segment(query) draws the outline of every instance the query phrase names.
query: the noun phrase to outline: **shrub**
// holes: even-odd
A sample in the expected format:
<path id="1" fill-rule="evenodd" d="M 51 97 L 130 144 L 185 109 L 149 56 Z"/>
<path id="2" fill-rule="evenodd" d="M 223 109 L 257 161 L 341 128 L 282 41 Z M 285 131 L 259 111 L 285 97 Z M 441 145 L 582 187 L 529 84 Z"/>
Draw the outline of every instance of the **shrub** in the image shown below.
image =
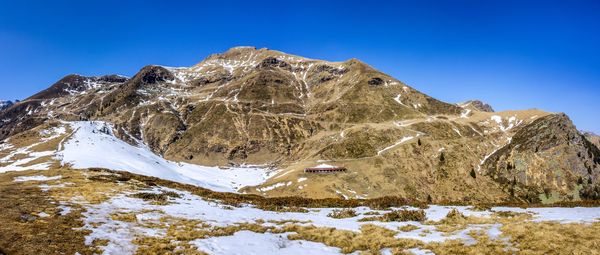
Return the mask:
<path id="1" fill-rule="evenodd" d="M 141 192 L 133 194 L 130 196 L 132 197 L 141 199 L 154 202 L 155 203 L 163 204 L 167 202 L 169 198 L 180 198 L 180 196 L 178 193 L 170 191 L 166 191 L 159 193 Z"/>
<path id="2" fill-rule="evenodd" d="M 407 225 L 403 225 L 405 226 L 398 227 L 398 231 L 399 230 L 403 232 L 409 232 L 420 228 L 414 225 L 409 224 Z"/>
<path id="3" fill-rule="evenodd" d="M 426 215 L 424 210 L 396 210 L 391 212 L 383 214 L 382 216 L 368 217 L 363 218 L 358 221 L 372 221 L 393 222 L 416 221 L 422 222 L 426 220 Z"/>
<path id="4" fill-rule="evenodd" d="M 466 215 L 465 217 L 461 212 L 454 208 L 447 214 L 446 219 L 449 220 L 454 221 L 464 219 L 466 219 Z"/>
<path id="5" fill-rule="evenodd" d="M 476 211 L 486 211 L 491 210 L 491 206 L 486 204 L 477 204 L 472 206 L 471 210 Z"/>
<path id="6" fill-rule="evenodd" d="M 376 211 L 370 211 L 363 214 L 364 215 L 380 215 L 380 213 Z"/>
<path id="7" fill-rule="evenodd" d="M 356 212 L 352 209 L 343 209 L 339 210 L 334 210 L 326 216 L 333 218 L 339 219 L 344 218 L 349 218 L 357 216 Z"/>
<path id="8" fill-rule="evenodd" d="M 284 212 L 296 212 L 305 213 L 310 212 L 305 208 L 293 206 L 291 207 L 286 206 L 270 205 L 258 205 L 260 206 L 256 206 L 256 208 L 267 211 Z"/>

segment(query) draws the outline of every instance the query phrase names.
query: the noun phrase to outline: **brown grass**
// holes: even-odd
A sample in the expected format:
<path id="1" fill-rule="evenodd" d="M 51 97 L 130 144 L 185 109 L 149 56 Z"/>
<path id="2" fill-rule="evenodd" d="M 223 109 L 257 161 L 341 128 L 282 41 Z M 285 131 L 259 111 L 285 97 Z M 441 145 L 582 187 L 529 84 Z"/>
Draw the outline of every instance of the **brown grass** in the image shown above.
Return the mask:
<path id="1" fill-rule="evenodd" d="M 405 225 L 397 228 L 399 229 L 397 230 L 404 232 L 410 232 L 418 229 L 420 228 L 414 225 L 408 224 L 409 225 Z"/>
<path id="2" fill-rule="evenodd" d="M 351 253 L 357 251 L 366 251 L 377 255 L 381 249 L 394 247 L 411 248 L 422 245 L 422 242 L 412 239 L 397 239 L 394 237 L 397 232 L 381 227 L 369 224 L 361 225 L 361 232 L 356 232 L 331 228 L 325 228 L 310 226 L 302 226 L 292 225 L 284 226 L 283 231 L 288 232 L 295 232 L 298 234 L 292 234 L 287 237 L 291 240 L 304 240 L 323 243 L 329 246 L 337 247 L 341 249 L 343 253 Z"/>
<path id="3" fill-rule="evenodd" d="M 138 198 L 149 201 L 152 201 L 153 204 L 164 205 L 168 203 L 169 198 L 180 198 L 180 194 L 170 191 L 164 191 L 160 193 L 139 192 L 131 195 L 130 194 L 131 197 Z"/>
<path id="4" fill-rule="evenodd" d="M 342 209 L 338 210 L 334 210 L 326 216 L 333 218 L 339 219 L 344 218 L 349 218 L 357 216 L 356 211 L 352 209 Z"/>
<path id="5" fill-rule="evenodd" d="M 137 221 L 137 218 L 135 213 L 131 212 L 119 212 L 111 214 L 111 218 L 112 220 L 128 222 L 133 222 Z"/>
<path id="6" fill-rule="evenodd" d="M 256 208 L 267 211 L 282 212 L 296 212 L 305 213 L 310 212 L 305 208 L 294 206 L 283 206 L 264 204 L 260 204 L 262 205 L 257 205 Z"/>
<path id="7" fill-rule="evenodd" d="M 488 237 L 486 233 L 482 232 L 473 231 L 468 234 L 477 242 L 475 244 L 469 245 L 464 244 L 461 240 L 450 240 L 440 243 L 434 243 L 426 244 L 423 248 L 430 250 L 436 254 L 440 255 L 461 254 L 470 254 L 474 255 L 485 254 L 497 254 L 502 255 L 515 254 L 514 250 L 508 245 L 500 240 L 493 240 Z"/>
<path id="8" fill-rule="evenodd" d="M 504 225 L 501 229 L 505 236 L 509 237 L 512 244 L 519 250 L 519 254 L 600 254 L 600 239 L 597 237 L 600 230 L 600 222 L 596 222 L 591 224 L 563 224 L 556 222 L 546 222 L 538 223 L 527 221 L 522 221 Z"/>
<path id="9" fill-rule="evenodd" d="M 337 208 L 350 208 L 364 206 L 379 210 L 394 207 L 411 206 L 423 209 L 428 208 L 428 205 L 422 201 L 400 197 L 388 196 L 369 199 L 352 199 L 330 198 L 315 199 L 295 196 L 287 197 L 265 197 L 253 194 L 243 194 L 216 192 L 203 188 L 187 184 L 183 184 L 152 177 L 134 174 L 126 172 L 95 168 L 90 171 L 101 171 L 107 173 L 119 173 L 122 178 L 134 179 L 140 182 L 150 186 L 158 185 L 180 190 L 184 190 L 207 199 L 213 199 L 218 200 L 225 204 L 236 206 L 245 203 L 268 209 L 282 207 L 324 208 L 322 207 Z M 498 206 L 519 207 L 523 208 L 532 207 L 600 207 L 600 200 L 584 200 L 582 201 L 559 202 L 551 204 L 530 204 L 519 202 L 488 203 L 481 206 L 485 207 Z M 439 205 L 465 205 L 455 201 L 441 201 L 435 203 Z"/>
<path id="10" fill-rule="evenodd" d="M 72 209 L 71 213 L 63 216 L 57 213 L 61 210 L 57 206 L 57 201 L 47 193 L 42 191 L 36 186 L 40 183 L 32 182 L 13 183 L 14 176 L 29 175 L 45 174 L 45 171 L 29 171 L 25 172 L 12 172 L 0 174 L 0 251 L 5 254 L 74 254 L 78 252 L 82 254 L 91 254 L 96 251 L 93 247 L 84 246 L 84 236 L 89 232 L 77 229 L 84 225 L 80 219 L 82 208 L 76 205 L 71 205 Z M 43 218 L 34 216 L 43 211 L 51 216 Z"/>
<path id="11" fill-rule="evenodd" d="M 410 221 L 417 221 L 421 222 L 426 220 L 426 215 L 424 210 L 397 210 L 390 212 L 386 213 L 381 216 L 366 217 L 359 220 L 360 221 L 377 221 L 390 222 L 395 221 L 399 222 Z"/>

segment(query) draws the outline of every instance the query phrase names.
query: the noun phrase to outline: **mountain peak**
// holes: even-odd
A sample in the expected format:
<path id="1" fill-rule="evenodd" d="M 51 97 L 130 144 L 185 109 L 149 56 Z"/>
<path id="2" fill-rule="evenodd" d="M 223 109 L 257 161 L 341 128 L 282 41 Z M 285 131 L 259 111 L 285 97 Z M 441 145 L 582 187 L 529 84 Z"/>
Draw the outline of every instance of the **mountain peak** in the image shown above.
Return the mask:
<path id="1" fill-rule="evenodd" d="M 26 99 L 48 99 L 85 92 L 85 91 L 98 88 L 104 84 L 119 83 L 125 82 L 129 79 L 124 76 L 118 75 L 88 76 L 84 76 L 77 74 L 70 74 L 65 76 L 48 88 Z"/>
<path id="2" fill-rule="evenodd" d="M 490 105 L 479 100 L 471 100 L 461 103 L 456 104 L 462 108 L 467 109 L 480 111 L 487 112 L 494 112 L 493 108 Z"/>

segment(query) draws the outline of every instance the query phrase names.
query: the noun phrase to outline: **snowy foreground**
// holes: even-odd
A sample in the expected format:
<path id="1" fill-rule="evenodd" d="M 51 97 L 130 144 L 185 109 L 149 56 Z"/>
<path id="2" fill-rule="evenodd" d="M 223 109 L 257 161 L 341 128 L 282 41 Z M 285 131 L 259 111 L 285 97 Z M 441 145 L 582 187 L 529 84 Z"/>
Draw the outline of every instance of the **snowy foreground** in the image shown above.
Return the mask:
<path id="1" fill-rule="evenodd" d="M 410 224 L 419 228 L 406 232 L 398 232 L 396 238 L 409 238 L 426 242 L 442 242 L 453 239 L 460 240 L 469 245 L 477 241 L 467 234 L 473 230 L 485 231 L 491 238 L 499 238 L 501 224 L 473 224 L 464 229 L 450 234 L 437 231 L 435 226 L 416 222 L 381 222 L 377 221 L 363 222 L 357 221 L 367 213 L 376 211 L 382 213 L 387 211 L 372 210 L 366 207 L 354 208 L 358 216 L 350 218 L 337 219 L 326 216 L 335 209 L 329 208 L 310 209 L 307 213 L 265 211 L 250 206 L 228 207 L 214 201 L 209 201 L 188 192 L 162 187 L 155 187 L 146 191 L 151 193 L 172 192 L 179 194 L 180 198 L 171 198 L 167 205 L 155 205 L 143 200 L 123 194 L 99 204 L 86 206 L 85 219 L 85 228 L 93 231 L 86 239 L 86 243 L 90 244 L 97 239 L 108 239 L 110 243 L 104 248 L 105 254 L 132 254 L 136 249 L 136 245 L 132 244 L 134 238 L 140 236 L 163 236 L 167 233 L 165 229 L 148 228 L 144 226 L 159 222 L 162 217 L 166 216 L 191 220 L 199 220 L 214 226 L 231 226 L 241 223 L 254 223 L 265 221 L 264 225 L 275 225 L 269 222 L 294 221 L 301 225 L 333 228 L 358 232 L 363 224 L 373 224 L 393 230 Z M 317 254 L 340 254 L 339 248 L 325 246 L 324 244 L 305 241 L 293 241 L 286 238 L 288 233 L 279 234 L 269 233 L 256 233 L 248 231 L 241 231 L 229 236 L 215 237 L 195 240 L 190 243 L 202 251 L 212 254 L 299 254 L 304 250 Z M 595 221 L 600 218 L 600 208 L 533 208 L 527 209 L 503 207 L 495 207 L 492 211 L 508 211 L 529 213 L 533 215 L 532 221 L 557 221 L 563 223 L 587 223 Z M 474 211 L 468 206 L 431 206 L 425 210 L 428 221 L 440 221 L 454 208 L 458 210 L 466 216 L 490 217 L 491 211 Z M 123 213 L 135 213 L 136 223 L 111 220 L 111 214 L 116 212 Z M 418 209 L 407 207 L 403 209 Z"/>

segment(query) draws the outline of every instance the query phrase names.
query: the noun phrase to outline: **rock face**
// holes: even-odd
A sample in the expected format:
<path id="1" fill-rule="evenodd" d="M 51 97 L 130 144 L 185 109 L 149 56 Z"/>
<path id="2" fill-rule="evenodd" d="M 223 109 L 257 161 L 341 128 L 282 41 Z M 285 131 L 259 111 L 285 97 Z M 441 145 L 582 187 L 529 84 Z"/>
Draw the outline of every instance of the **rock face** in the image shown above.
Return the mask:
<path id="1" fill-rule="evenodd" d="M 455 105 L 434 99 L 356 59 L 336 62 L 309 59 L 272 50 L 239 47 L 209 57 L 192 67 L 175 68 L 156 66 L 145 66 L 131 79 L 116 75 L 96 77 L 68 75 L 47 89 L 0 112 L 0 140 L 52 120 L 100 120 L 113 123 L 118 137 L 133 144 L 144 143 L 156 153 L 168 159 L 206 165 L 253 164 L 271 165 L 282 169 L 282 174 L 271 179 L 261 187 L 276 185 L 276 189 L 247 188 L 245 192 L 273 196 L 298 195 L 312 197 L 373 197 L 393 195 L 433 201 L 485 201 L 526 200 L 577 199 L 579 176 L 591 185 L 596 183 L 598 171 L 596 145 L 577 131 L 567 117 L 535 110 L 522 111 L 494 112 L 489 105 L 476 101 Z M 302 171 L 323 161 L 348 168 L 347 172 L 330 175 L 310 176 Z"/>
<path id="2" fill-rule="evenodd" d="M 488 104 L 478 100 L 471 100 L 461 103 L 457 104 L 462 108 L 480 111 L 489 112 L 494 112 L 493 108 Z"/>
<path id="3" fill-rule="evenodd" d="M 489 175 L 507 188 L 511 192 L 531 202 L 537 202 L 550 199 L 559 199 L 563 197 L 578 198 L 582 183 L 594 183 L 600 173 L 600 150 L 577 130 L 569 118 L 564 114 L 553 114 L 539 119 L 517 131 L 510 143 L 491 155 L 485 162 L 484 167 Z"/>

